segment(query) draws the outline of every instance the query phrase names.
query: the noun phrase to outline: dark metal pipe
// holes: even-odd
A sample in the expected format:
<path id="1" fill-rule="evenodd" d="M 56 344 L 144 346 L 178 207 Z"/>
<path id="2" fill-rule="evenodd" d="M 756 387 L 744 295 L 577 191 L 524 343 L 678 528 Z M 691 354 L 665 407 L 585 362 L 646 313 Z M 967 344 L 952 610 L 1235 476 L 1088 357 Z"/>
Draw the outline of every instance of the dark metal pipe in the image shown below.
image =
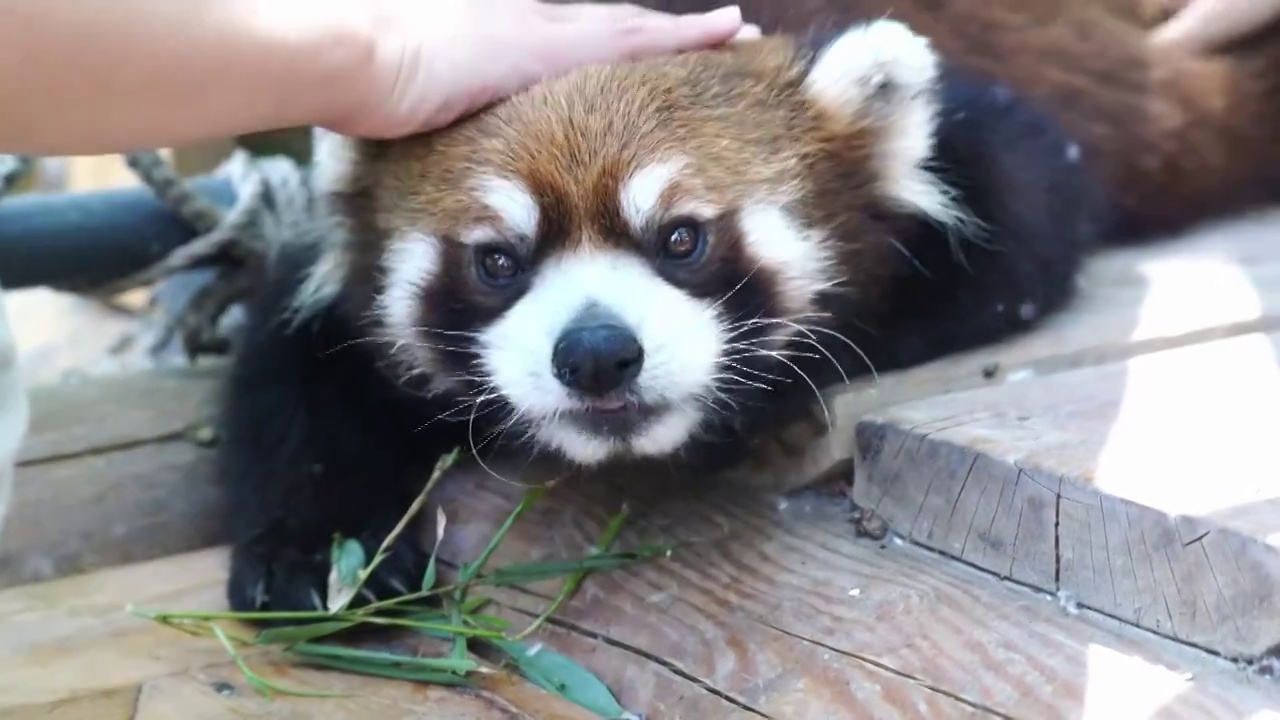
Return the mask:
<path id="1" fill-rule="evenodd" d="M 164 258 L 171 250 L 191 240 L 196 233 L 144 186 L 133 188 L 73 193 L 33 193 L 0 197 L 0 284 L 6 289 L 43 286 L 74 290 L 89 290 L 134 274 Z M 195 192 L 219 206 L 230 207 L 236 195 L 230 182 L 213 176 L 201 176 L 187 180 Z"/>

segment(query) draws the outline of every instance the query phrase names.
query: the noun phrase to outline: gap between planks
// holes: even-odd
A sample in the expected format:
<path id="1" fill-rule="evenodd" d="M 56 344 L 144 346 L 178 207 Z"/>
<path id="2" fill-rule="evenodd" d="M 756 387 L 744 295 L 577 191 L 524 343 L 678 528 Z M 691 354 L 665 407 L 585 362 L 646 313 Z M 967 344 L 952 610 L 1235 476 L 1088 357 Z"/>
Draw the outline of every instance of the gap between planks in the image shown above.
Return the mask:
<path id="1" fill-rule="evenodd" d="M 1141 356 L 1133 360 L 895 406 L 863 420 L 858 427 L 858 474 L 851 493 L 855 502 L 882 517 L 894 530 L 916 542 L 993 573 L 1053 593 L 1138 626 L 1232 658 L 1253 659 L 1280 645 L 1280 549 L 1273 543 L 1280 526 L 1280 456 L 1275 443 L 1280 426 L 1280 333 L 1259 333 Z"/>

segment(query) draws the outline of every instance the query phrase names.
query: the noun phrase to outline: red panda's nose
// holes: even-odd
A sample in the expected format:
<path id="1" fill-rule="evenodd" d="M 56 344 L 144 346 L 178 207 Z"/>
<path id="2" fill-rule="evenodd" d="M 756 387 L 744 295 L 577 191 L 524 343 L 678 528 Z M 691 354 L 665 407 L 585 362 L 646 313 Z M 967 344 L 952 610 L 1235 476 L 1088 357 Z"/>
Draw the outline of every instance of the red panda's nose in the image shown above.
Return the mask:
<path id="1" fill-rule="evenodd" d="M 571 326 L 562 333 L 553 350 L 552 363 L 554 374 L 565 387 L 589 396 L 601 396 L 621 389 L 636 379 L 643 365 L 644 355 L 643 346 L 630 330 L 616 323 Z"/>

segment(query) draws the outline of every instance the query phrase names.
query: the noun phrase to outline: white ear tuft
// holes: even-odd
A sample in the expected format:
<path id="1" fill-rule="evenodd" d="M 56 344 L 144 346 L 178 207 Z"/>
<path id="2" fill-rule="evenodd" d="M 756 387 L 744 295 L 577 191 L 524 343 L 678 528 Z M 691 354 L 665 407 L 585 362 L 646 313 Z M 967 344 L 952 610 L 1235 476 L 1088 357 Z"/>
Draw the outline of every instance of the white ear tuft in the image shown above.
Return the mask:
<path id="1" fill-rule="evenodd" d="M 891 201 L 951 226 L 962 219 L 943 183 L 926 167 L 933 150 L 938 108 L 937 88 L 940 61 L 928 39 L 895 20 L 879 20 L 849 28 L 819 53 L 805 80 L 805 90 L 813 103 L 852 122 L 868 122 L 880 129 L 881 135 L 876 147 L 876 160 L 886 194 Z"/>

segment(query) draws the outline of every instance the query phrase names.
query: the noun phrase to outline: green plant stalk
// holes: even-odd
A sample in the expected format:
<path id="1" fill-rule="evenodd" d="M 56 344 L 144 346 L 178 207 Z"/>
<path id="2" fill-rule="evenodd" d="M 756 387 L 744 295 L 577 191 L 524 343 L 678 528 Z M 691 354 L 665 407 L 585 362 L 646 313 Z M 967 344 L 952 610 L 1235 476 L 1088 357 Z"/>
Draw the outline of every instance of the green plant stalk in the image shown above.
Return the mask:
<path id="1" fill-rule="evenodd" d="M 540 628 L 578 589 L 587 576 L 593 571 L 589 569 L 581 569 L 572 573 L 564 582 L 559 593 L 548 608 L 536 618 L 522 631 L 510 639 L 514 641 L 522 640 Z M 621 510 L 612 519 L 590 553 L 593 556 L 608 552 L 616 541 L 629 514 L 629 508 L 624 504 Z"/>
<path id="2" fill-rule="evenodd" d="M 359 590 L 389 553 L 390 547 L 403 532 L 411 520 L 416 517 L 427 501 L 430 494 L 447 470 L 455 464 L 460 453 L 460 448 L 454 448 L 451 452 L 441 457 L 437 462 L 426 484 L 397 524 L 385 538 L 366 567 L 359 572 L 355 585 L 351 594 L 333 614 L 344 612 Z"/>
<path id="3" fill-rule="evenodd" d="M 270 682 L 253 671 L 240 653 L 236 649 L 230 637 L 215 623 L 209 623 L 210 630 L 228 652 L 234 662 L 251 686 L 266 698 L 271 700 L 273 692 L 288 695 L 303 697 L 323 698 L 330 697 L 341 697 L 341 694 L 298 690 L 287 688 L 275 683 Z"/>

